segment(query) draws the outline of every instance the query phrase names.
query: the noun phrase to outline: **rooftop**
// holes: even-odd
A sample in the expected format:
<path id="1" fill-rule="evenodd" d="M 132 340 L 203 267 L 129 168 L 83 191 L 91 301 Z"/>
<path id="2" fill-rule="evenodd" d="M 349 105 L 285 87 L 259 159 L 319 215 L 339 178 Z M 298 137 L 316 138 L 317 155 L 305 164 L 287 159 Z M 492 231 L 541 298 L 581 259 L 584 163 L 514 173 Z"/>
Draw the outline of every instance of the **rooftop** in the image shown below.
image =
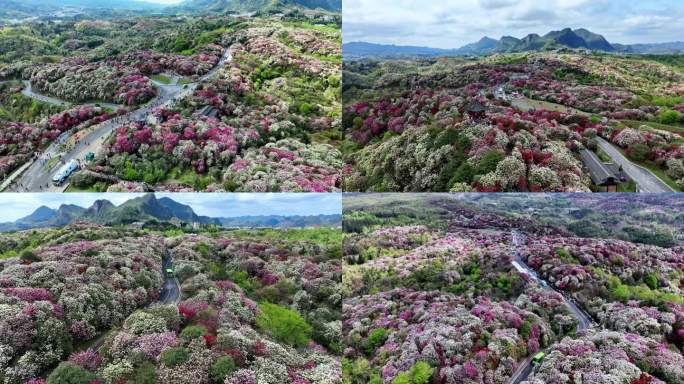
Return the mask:
<path id="1" fill-rule="evenodd" d="M 595 184 L 600 186 L 609 185 L 613 185 L 617 183 L 618 177 L 609 166 L 602 162 L 595 153 L 587 149 L 580 150 L 581 159 L 585 166 L 589 169 L 590 177 Z"/>

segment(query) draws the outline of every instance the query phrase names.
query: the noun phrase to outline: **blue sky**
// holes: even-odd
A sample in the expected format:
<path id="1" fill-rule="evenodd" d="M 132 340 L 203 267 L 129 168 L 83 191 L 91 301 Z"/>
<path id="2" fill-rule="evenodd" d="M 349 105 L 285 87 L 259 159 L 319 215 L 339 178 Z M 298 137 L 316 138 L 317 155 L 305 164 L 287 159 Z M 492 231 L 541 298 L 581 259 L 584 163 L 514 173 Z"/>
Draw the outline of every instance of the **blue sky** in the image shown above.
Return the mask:
<path id="1" fill-rule="evenodd" d="M 496 39 L 508 35 L 520 38 L 530 33 L 544 34 L 550 31 L 569 27 L 574 29 L 582 27 L 603 35 L 612 43 L 646 43 L 680 41 L 684 39 L 684 1 L 680 0 L 344 0 L 343 13 L 343 33 L 345 42 L 358 41 L 405 45 L 416 45 L 446 48 L 456 48 L 478 40 L 485 35 Z"/>
<path id="2" fill-rule="evenodd" d="M 181 2 L 184 0 L 141 0 L 143 1 L 155 3 L 168 4 L 176 4 Z"/>
<path id="3" fill-rule="evenodd" d="M 227 217 L 257 215 L 300 215 L 341 214 L 341 194 L 332 193 L 328 194 L 320 193 L 212 193 L 156 193 L 157 199 L 166 196 L 180 203 L 190 205 L 197 214 L 215 217 Z M 0 193 L 0 222 L 12 221 L 28 215 L 41 205 L 57 208 L 62 204 L 73 204 L 87 208 L 97 199 L 106 199 L 117 205 L 143 194 L 128 193 Z"/>

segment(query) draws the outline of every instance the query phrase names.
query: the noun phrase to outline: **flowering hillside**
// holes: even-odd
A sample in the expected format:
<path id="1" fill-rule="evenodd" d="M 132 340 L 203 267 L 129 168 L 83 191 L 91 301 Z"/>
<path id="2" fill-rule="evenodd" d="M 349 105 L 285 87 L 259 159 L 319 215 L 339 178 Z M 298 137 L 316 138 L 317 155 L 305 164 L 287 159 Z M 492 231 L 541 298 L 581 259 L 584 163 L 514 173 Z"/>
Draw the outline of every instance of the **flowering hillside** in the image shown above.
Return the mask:
<path id="1" fill-rule="evenodd" d="M 596 138 L 601 137 L 621 148 L 630 160 L 661 171 L 657 175 L 674 188 L 682 188 L 682 137 L 684 133 L 684 74 L 681 69 L 643 59 L 571 54 L 532 53 L 534 54 L 496 56 L 480 59 L 476 62 L 459 59 L 440 59 L 434 62 L 350 62 L 345 68 L 345 105 L 343 125 L 348 137 L 345 160 L 349 166 L 345 175 L 345 189 L 351 191 L 469 191 L 576 192 L 594 189 L 588 170 L 580 161 L 579 151 L 586 148 L 598 152 Z"/>
<path id="2" fill-rule="evenodd" d="M 657 224 L 660 232 L 679 227 L 672 221 L 682 200 L 674 196 L 650 196 L 642 200 L 636 195 L 623 195 L 613 209 L 614 199 L 581 195 L 507 195 L 366 194 L 345 196 L 343 223 L 345 230 L 343 280 L 342 341 L 344 348 L 343 383 L 401 384 L 406 383 L 494 383 L 524 382 L 528 384 L 588 382 L 639 383 L 680 383 L 682 379 L 684 320 L 684 266 L 681 239 L 634 237 L 645 245 L 618 239 Z M 576 236 L 575 221 L 580 214 L 586 219 L 610 210 L 612 219 L 631 229 L 621 233 L 609 226 L 589 238 Z M 656 209 L 663 211 L 654 222 L 647 212 Z M 542 352 L 541 363 L 532 363 L 532 357 Z M 640 215 L 629 207 L 641 206 Z"/>
<path id="3" fill-rule="evenodd" d="M 157 109 L 146 122 L 129 124 L 119 128 L 106 147 L 104 156 L 98 157 L 89 170 L 75 176 L 73 185 L 79 188 L 153 190 L 334 192 L 341 190 L 341 154 L 337 148 L 340 137 L 340 59 L 339 31 L 331 27 L 314 27 L 305 23 L 285 24 L 273 21 L 254 19 L 241 24 L 225 21 L 235 29 L 215 31 L 214 40 L 229 50 L 230 60 L 176 105 Z M 138 53 L 129 52 L 126 56 L 111 59 L 121 60 L 144 73 L 154 74 L 165 70 L 178 72 L 178 60 L 158 54 L 143 54 L 151 60 L 141 61 Z M 194 55 L 200 60 L 215 58 L 216 53 L 205 48 Z M 114 184 L 111 175 L 120 181 Z"/>
<path id="4" fill-rule="evenodd" d="M 115 116 L 117 112 L 109 112 L 102 107 L 83 106 L 69 109 L 51 116 L 37 123 L 9 122 L 0 121 L 4 128 L 0 133 L 0 177 L 8 176 L 15 169 L 33 157 L 36 152 L 45 148 L 61 134 L 72 129 L 81 130 L 93 125 L 106 121 Z"/>
<path id="5" fill-rule="evenodd" d="M 0 173 L 7 175 L 41 153 L 52 138 L 40 133 L 43 120 L 52 118 L 45 112 L 42 119 L 23 117 L 37 114 L 38 107 L 28 106 L 17 107 L 14 100 L 27 98 L 59 106 L 85 108 L 87 104 L 120 110 L 123 116 L 91 135 L 95 148 L 60 148 L 59 155 L 82 160 L 90 151 L 97 155 L 88 168 L 69 177 L 68 186 L 71 190 L 120 191 L 252 191 L 335 192 L 342 188 L 341 121 L 341 23 L 338 17 L 328 17 L 317 12 L 295 13 L 283 15 L 229 16 L 143 17 L 128 19 L 66 21 L 60 24 L 40 21 L 27 22 L 20 27 L 7 27 L 8 35 L 39 39 L 52 47 L 50 56 L 32 47 L 0 57 L 0 83 L 22 96 L 0 97 L 0 125 L 9 129 L 0 149 Z M 18 188 L 44 186 L 28 178 L 48 179 L 47 168 L 41 175 L 20 177 Z"/>
<path id="6" fill-rule="evenodd" d="M 172 258 L 175 277 L 179 280 L 180 295 L 175 301 L 157 302 L 151 305 L 134 308 L 116 320 L 119 327 L 112 328 L 95 348 L 84 347 L 60 355 L 62 362 L 47 375 L 46 383 L 60 383 L 68 377 L 85 377 L 88 383 L 141 383 L 145 382 L 201 384 L 206 383 L 249 384 L 260 383 L 341 384 L 340 374 L 341 300 L 340 290 L 341 274 L 340 254 L 341 238 L 339 230 L 321 228 L 293 230 L 250 230 L 178 235 L 160 239 Z M 149 241 L 149 235 L 143 235 L 131 241 Z M 43 379 L 36 379 L 35 383 L 44 383 Z M 152 287 L 159 288 L 159 279 Z"/>
<path id="7" fill-rule="evenodd" d="M 109 229 L 88 224 L 75 224 L 60 230 L 38 230 L 0 236 L 2 252 L 24 248 L 19 255 L 0 261 L 0 305 L 2 312 L 0 319 L 0 361 L 4 383 L 21 383 L 42 373 L 70 355 L 77 346 L 119 324 L 137 309 L 155 301 L 162 283 L 161 266 L 163 239 L 157 236 Z M 32 244 L 40 244 L 36 249 Z"/>

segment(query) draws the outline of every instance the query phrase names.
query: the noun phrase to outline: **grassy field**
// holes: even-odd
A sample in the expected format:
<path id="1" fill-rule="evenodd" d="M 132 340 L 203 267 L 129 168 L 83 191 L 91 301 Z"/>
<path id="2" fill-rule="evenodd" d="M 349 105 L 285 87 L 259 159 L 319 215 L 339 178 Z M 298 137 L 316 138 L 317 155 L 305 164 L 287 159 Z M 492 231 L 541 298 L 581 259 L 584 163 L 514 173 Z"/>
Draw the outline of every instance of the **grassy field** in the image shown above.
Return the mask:
<path id="1" fill-rule="evenodd" d="M 649 122 L 630 120 L 622 120 L 621 122 L 627 126 L 633 128 L 638 128 L 644 125 L 654 129 L 662 130 L 670 132 L 684 134 L 684 127 L 680 126 L 662 124 L 654 122 Z"/>
<path id="2" fill-rule="evenodd" d="M 632 162 L 649 170 L 676 192 L 680 192 L 683 191 L 679 187 L 674 180 L 667 175 L 664 170 L 657 165 L 649 161 L 639 162 L 632 159 L 628 159 Z M 624 156 L 629 158 L 623 149 L 617 146 L 615 146 Z"/>
<path id="3" fill-rule="evenodd" d="M 622 183 L 618 185 L 618 192 L 636 192 L 637 186 L 635 182 L 634 181 L 630 181 L 627 183 Z"/>
<path id="4" fill-rule="evenodd" d="M 513 99 L 511 102 L 512 106 L 524 111 L 532 109 L 544 109 L 549 111 L 553 111 L 567 113 L 569 112 L 584 115 L 591 115 L 588 113 L 571 107 L 567 107 L 559 104 L 538 100 L 526 98 L 520 98 L 518 99 Z"/>
<path id="5" fill-rule="evenodd" d="M 170 84 L 171 82 L 171 78 L 167 76 L 159 74 L 157 75 L 155 75 L 151 76 L 152 79 L 161 83 L 166 84 Z"/>

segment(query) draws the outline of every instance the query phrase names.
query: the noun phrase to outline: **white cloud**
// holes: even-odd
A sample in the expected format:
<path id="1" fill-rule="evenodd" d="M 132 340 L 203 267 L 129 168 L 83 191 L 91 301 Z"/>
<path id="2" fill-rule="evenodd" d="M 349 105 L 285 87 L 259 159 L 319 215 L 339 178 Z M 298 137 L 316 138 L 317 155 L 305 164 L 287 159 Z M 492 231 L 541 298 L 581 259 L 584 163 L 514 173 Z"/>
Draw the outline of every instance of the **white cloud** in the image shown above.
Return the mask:
<path id="1" fill-rule="evenodd" d="M 343 15 L 343 33 L 345 42 L 360 41 L 453 48 L 478 40 L 485 35 L 497 38 L 504 35 L 523 37 L 530 33 L 542 34 L 567 27 L 574 28 L 585 28 L 604 35 L 609 41 L 623 43 L 661 42 L 677 40 L 684 35 L 684 23 L 676 22 L 684 17 L 684 1 L 662 0 L 646 2 L 635 0 L 516 0 L 495 0 L 344 0 Z"/>
<path id="2" fill-rule="evenodd" d="M 480 0 L 479 2 L 481 7 L 487 9 L 496 9 L 508 7 L 515 5 L 517 2 L 517 0 Z"/>

